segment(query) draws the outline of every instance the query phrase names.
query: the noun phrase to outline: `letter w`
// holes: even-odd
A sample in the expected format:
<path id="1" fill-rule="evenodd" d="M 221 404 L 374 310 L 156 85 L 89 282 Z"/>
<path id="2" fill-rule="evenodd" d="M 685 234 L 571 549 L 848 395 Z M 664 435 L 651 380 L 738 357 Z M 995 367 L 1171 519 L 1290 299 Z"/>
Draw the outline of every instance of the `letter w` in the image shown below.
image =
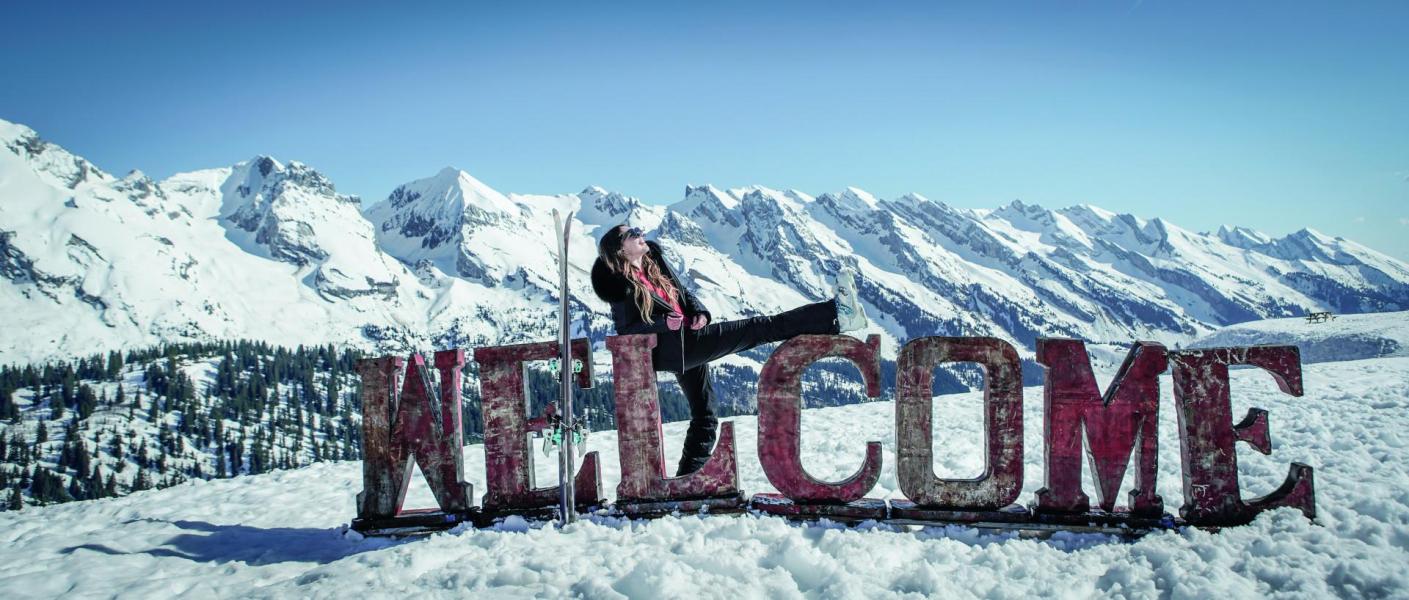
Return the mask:
<path id="1" fill-rule="evenodd" d="M 424 357 L 413 354 L 407 367 L 404 389 L 397 384 L 405 360 L 395 357 L 360 360 L 357 367 L 361 376 L 363 409 L 363 455 L 364 489 L 358 496 L 358 512 L 361 519 L 391 518 L 400 515 L 410 481 L 412 460 L 419 465 L 441 510 L 448 512 L 469 511 L 473 488 L 463 480 L 462 433 L 460 404 L 461 368 L 466 363 L 464 350 L 439 351 L 435 355 L 435 366 L 440 372 L 440 393 L 436 394 Z"/>

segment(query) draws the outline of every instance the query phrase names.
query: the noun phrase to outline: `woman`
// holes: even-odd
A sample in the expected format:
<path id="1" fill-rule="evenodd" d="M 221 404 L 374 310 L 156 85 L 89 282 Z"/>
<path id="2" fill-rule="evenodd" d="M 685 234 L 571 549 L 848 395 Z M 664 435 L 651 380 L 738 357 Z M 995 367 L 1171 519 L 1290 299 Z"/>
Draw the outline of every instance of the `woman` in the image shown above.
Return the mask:
<path id="1" fill-rule="evenodd" d="M 713 392 L 707 363 L 721 357 L 804 334 L 832 334 L 860 329 L 866 325 L 866 317 L 857 297 L 852 275 L 843 271 L 835 298 L 776 314 L 714 324 L 710 313 L 692 292 L 684 287 L 663 258 L 659 244 L 644 240 L 641 229 L 622 225 L 609 229 L 599 241 L 599 255 L 592 268 L 592 284 L 596 295 L 611 306 L 616 334 L 657 334 L 657 342 L 652 355 L 655 370 L 674 372 L 691 409 L 691 419 L 676 477 L 699 470 L 707 460 L 715 442 L 717 423 L 711 404 Z"/>

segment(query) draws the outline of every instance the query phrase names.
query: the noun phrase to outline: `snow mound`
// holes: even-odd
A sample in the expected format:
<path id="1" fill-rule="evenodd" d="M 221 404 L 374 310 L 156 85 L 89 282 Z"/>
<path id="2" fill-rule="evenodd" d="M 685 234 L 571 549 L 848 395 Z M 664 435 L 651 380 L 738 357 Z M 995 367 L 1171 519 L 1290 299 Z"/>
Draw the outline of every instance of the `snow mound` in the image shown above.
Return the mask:
<path id="1" fill-rule="evenodd" d="M 1191 347 L 1216 347 L 1262 345 L 1295 345 L 1300 348 L 1303 363 L 1343 361 L 1398 356 L 1409 356 L 1409 311 L 1338 315 L 1334 320 L 1312 323 L 1301 317 L 1255 321 L 1225 327 L 1197 340 Z"/>

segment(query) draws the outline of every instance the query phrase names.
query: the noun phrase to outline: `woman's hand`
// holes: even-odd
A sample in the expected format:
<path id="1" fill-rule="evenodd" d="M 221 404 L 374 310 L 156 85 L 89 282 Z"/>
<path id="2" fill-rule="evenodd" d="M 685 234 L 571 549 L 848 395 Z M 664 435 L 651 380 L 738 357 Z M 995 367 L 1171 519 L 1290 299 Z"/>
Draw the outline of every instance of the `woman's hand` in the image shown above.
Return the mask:
<path id="1" fill-rule="evenodd" d="M 684 321 L 684 316 L 673 312 L 666 316 L 666 323 L 669 330 L 675 331 L 680 329 Z"/>
<path id="2" fill-rule="evenodd" d="M 701 329 L 707 325 L 708 320 L 703 314 L 695 314 L 690 324 L 690 328 L 693 330 L 697 330 Z"/>

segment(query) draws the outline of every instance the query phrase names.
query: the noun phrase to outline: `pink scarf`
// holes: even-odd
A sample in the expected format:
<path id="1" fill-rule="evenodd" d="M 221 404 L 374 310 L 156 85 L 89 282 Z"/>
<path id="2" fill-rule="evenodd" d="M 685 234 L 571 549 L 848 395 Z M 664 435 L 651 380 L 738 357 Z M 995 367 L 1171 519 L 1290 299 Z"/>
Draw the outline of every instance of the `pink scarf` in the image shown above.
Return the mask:
<path id="1" fill-rule="evenodd" d="M 669 301 L 675 313 L 683 316 L 684 313 L 678 301 L 673 297 L 668 297 L 663 290 L 654 285 L 648 281 L 643 272 L 638 270 L 635 274 L 638 282 L 646 287 L 647 290 L 653 293 L 661 298 Z"/>

